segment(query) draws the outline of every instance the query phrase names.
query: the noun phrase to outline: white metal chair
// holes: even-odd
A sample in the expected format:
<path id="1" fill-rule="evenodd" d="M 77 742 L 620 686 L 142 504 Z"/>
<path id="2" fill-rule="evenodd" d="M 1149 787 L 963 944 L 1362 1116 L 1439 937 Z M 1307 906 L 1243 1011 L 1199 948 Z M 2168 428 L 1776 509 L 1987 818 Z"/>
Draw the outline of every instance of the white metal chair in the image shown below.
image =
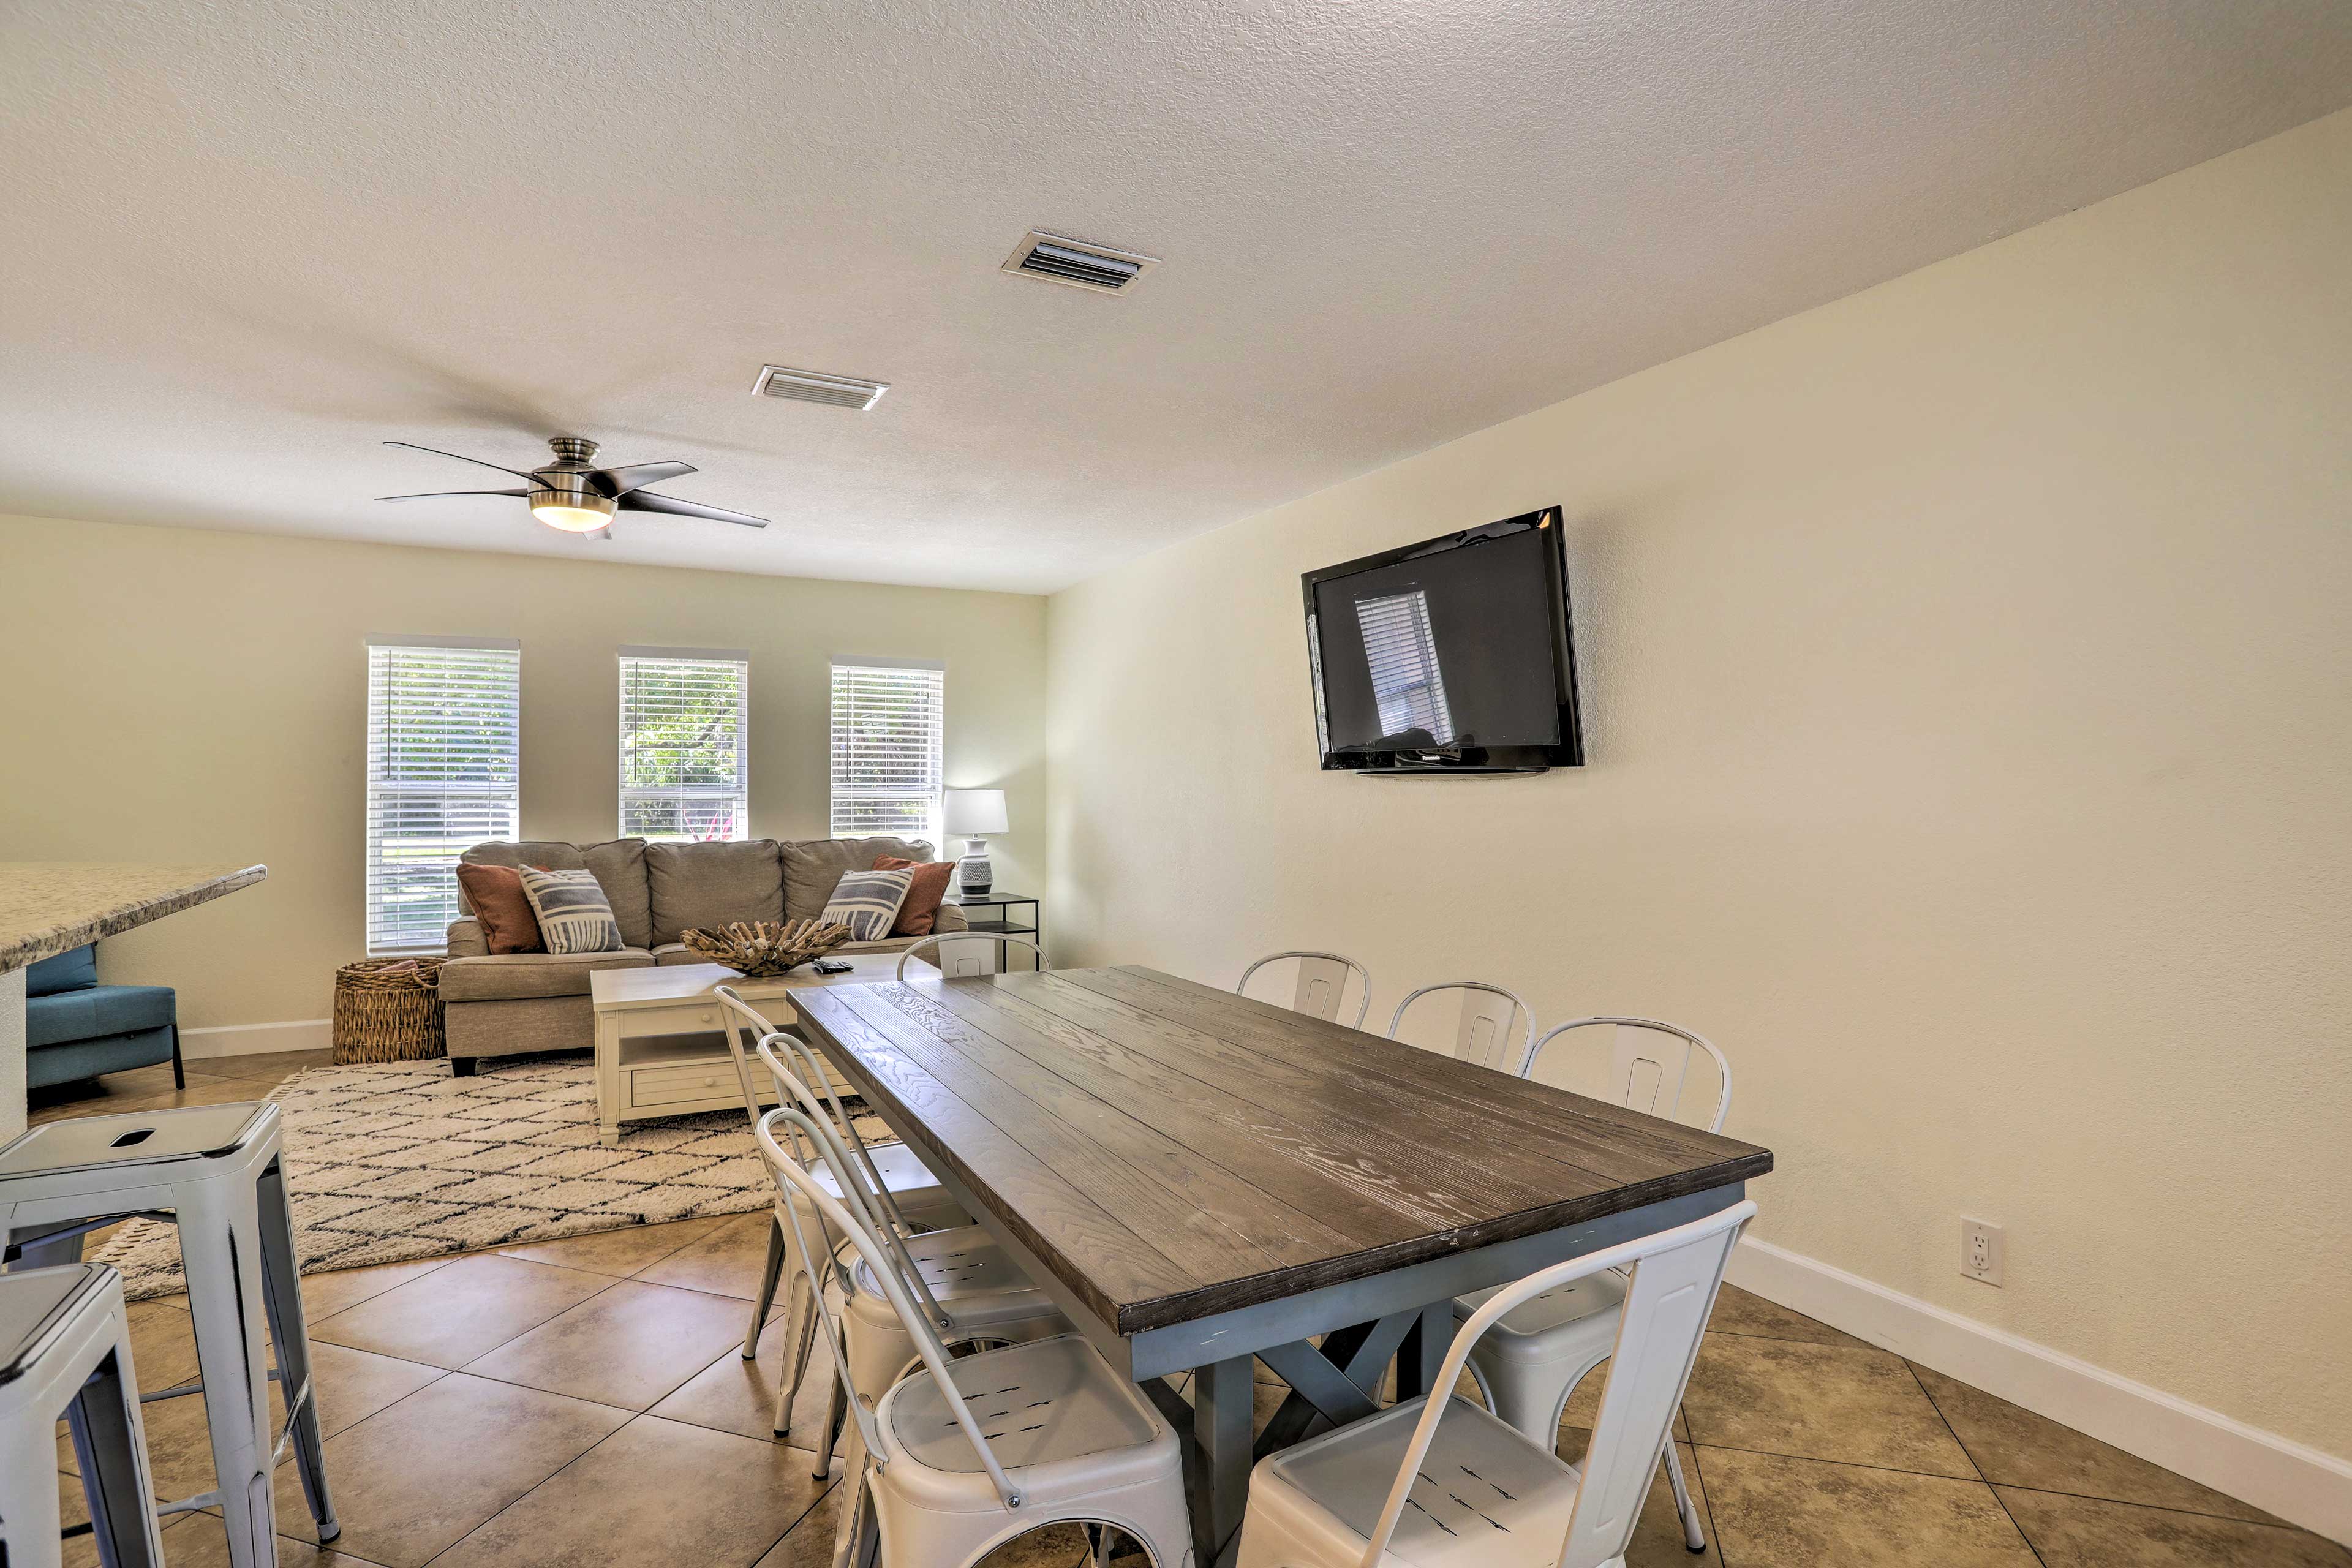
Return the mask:
<path id="1" fill-rule="evenodd" d="M 1363 965 L 1345 956 L 1328 952 L 1292 950 L 1270 954 L 1248 965 L 1234 988 L 1235 994 L 1246 995 L 1249 984 L 1258 970 L 1286 960 L 1297 960 L 1298 967 L 1290 1009 L 1326 1021 L 1336 1021 L 1341 1010 L 1349 978 L 1354 977 L 1360 990 L 1351 1027 L 1360 1028 L 1368 1010 L 1370 992 L 1370 974 Z"/>
<path id="2" fill-rule="evenodd" d="M 1390 1039 L 1401 1039 L 1400 1030 L 1415 1002 L 1444 993 L 1459 993 L 1459 1006 L 1449 1053 L 1459 1059 L 1507 1072 L 1517 1070 L 1522 1052 L 1513 1037 L 1524 1032 L 1531 1043 L 1534 1033 L 1534 1015 L 1523 998 L 1506 987 L 1477 981 L 1455 981 L 1423 986 L 1409 994 L 1397 1006 L 1386 1033 Z"/>
<path id="3" fill-rule="evenodd" d="M 1626 1289 L 1622 1276 L 1603 1272 L 1539 1293 L 1508 1314 L 1471 1356 L 1471 1371 L 1492 1410 L 1533 1442 L 1553 1443 L 1568 1400 L 1578 1384 L 1613 1352 Z M 1703 1054 L 1714 1062 L 1718 1087 L 1706 1130 L 1719 1132 L 1730 1102 L 1731 1073 L 1720 1051 L 1704 1037 L 1673 1024 L 1642 1018 L 1606 1016 L 1570 1020 L 1549 1031 L 1531 1045 L 1521 1076 L 1533 1077 L 1561 1053 L 1585 1042 L 1610 1047 L 1607 1060 L 1594 1059 L 1576 1086 L 1635 1110 L 1676 1120 L 1693 1059 Z M 1669 1444 L 1663 1457 L 1689 1550 L 1704 1551 L 1705 1533 L 1675 1451 Z M 1456 1318 L 1468 1319 L 1494 1295 L 1486 1291 L 1456 1299 Z"/>
<path id="4" fill-rule="evenodd" d="M 782 1107 L 764 1117 L 757 1135 L 778 1184 L 798 1193 L 850 1241 L 859 1279 L 876 1283 L 916 1353 L 914 1371 L 877 1396 L 851 1380 L 856 1359 L 814 1275 L 810 1282 L 855 1425 L 835 1563 L 864 1563 L 877 1543 L 884 1568 L 965 1568 L 1017 1534 L 1057 1521 L 1111 1527 L 1142 1544 L 1156 1568 L 1190 1568 L 1192 1563 L 1180 1439 L 1139 1390 L 1111 1369 L 1080 1334 L 1064 1333 L 952 1359 L 924 1305 L 917 1303 L 870 1218 L 827 1193 L 774 1135 L 780 1126 L 823 1143 L 825 1131 L 803 1113 Z M 817 1254 L 805 1238 L 796 1251 L 804 1265 Z M 1097 1537 L 1097 1562 L 1103 1562 L 1110 1535 Z"/>
<path id="5" fill-rule="evenodd" d="M 232 1568 L 273 1568 L 277 1557 L 272 1461 L 290 1445 L 305 1498 L 324 1543 L 340 1534 L 328 1487 L 280 1146 L 280 1110 L 277 1104 L 259 1101 L 70 1119 L 37 1127 L 0 1149 L 0 1233 L 7 1261 L 31 1267 L 75 1260 L 84 1233 L 133 1215 L 176 1224 L 202 1381 L 148 1397 L 202 1396 L 217 1482 L 214 1489 L 164 1507 L 166 1512 L 219 1506 Z M 279 1380 L 289 1420 L 274 1432 L 266 1383 Z M 265 1325 L 276 1362 L 265 1352 Z"/>
<path id="6" fill-rule="evenodd" d="M 62 1561 L 54 1426 L 61 1415 L 68 1420 L 90 1520 L 83 1529 L 93 1536 L 102 1568 L 162 1568 L 162 1553 L 121 1276 L 110 1267 L 79 1263 L 0 1276 L 0 1559 L 14 1568 L 58 1568 Z"/>
<path id="7" fill-rule="evenodd" d="M 814 1143 L 794 1152 L 814 1179 L 820 1168 L 851 1173 L 837 1198 L 865 1220 L 895 1266 L 901 1287 L 921 1302 L 937 1331 L 950 1343 L 991 1346 L 1031 1340 L 1068 1331 L 1069 1321 L 985 1230 L 974 1225 L 913 1235 L 873 1178 L 871 1167 L 847 1146 L 807 1083 L 814 1064 L 807 1046 L 779 1031 L 763 1037 L 758 1048 L 783 1095 L 820 1131 Z M 889 1305 L 882 1285 L 843 1242 L 827 1256 L 845 1300 L 849 1384 L 875 1399 L 910 1370 L 918 1359 L 916 1347 Z M 818 1479 L 827 1475 L 845 1411 L 843 1399 L 835 1394 L 812 1471 Z M 795 1237 L 805 1234 L 813 1211 L 805 1206 L 781 1215 Z M 779 1388 L 778 1428 L 788 1420 L 787 1391 Z M 815 1215 L 819 1232 L 828 1242 L 835 1234 Z"/>
<path id="8" fill-rule="evenodd" d="M 1045 953 L 1038 944 L 1017 936 L 959 932 L 936 933 L 918 939 L 902 951 L 894 969 L 894 980 L 905 982 L 908 962 L 927 947 L 936 950 L 932 963 L 944 977 L 954 978 L 983 974 L 991 972 L 961 963 L 950 972 L 943 944 L 952 942 L 997 943 L 1000 965 L 1007 955 L 1000 950 L 1017 947 L 1033 952 L 1038 971 L 1045 968 Z"/>
<path id="9" fill-rule="evenodd" d="M 1619 1332 L 1591 1445 L 1580 1465 L 1570 1465 L 1494 1415 L 1465 1400 L 1420 1397 L 1265 1458 L 1255 1468 L 1238 1553 L 1238 1568 L 1372 1568 L 1393 1563 L 1444 1568 L 1622 1568 L 1699 1345 L 1731 1246 L 1756 1206 L 1746 1201 L 1697 1221 L 1554 1266 L 1495 1291 L 1458 1331 L 1433 1385 L 1450 1392 L 1486 1332 L 1538 1295 L 1629 1268 Z"/>
<path id="10" fill-rule="evenodd" d="M 897 1140 L 870 1144 L 860 1135 L 833 1086 L 829 1074 L 819 1068 L 813 1076 L 825 1087 L 831 1109 L 803 1107 L 822 1118 L 830 1114 L 887 1198 L 898 1224 L 926 1229 L 970 1225 L 970 1218 L 913 1152 Z M 795 1267 L 786 1289 L 785 1354 L 774 1417 L 775 1435 L 788 1436 L 791 1412 L 814 1346 L 814 1319 L 805 1293 L 804 1274 Z M 783 1097 L 790 1092 L 779 1079 L 774 1096 L 761 1096 L 757 1088 L 759 1075 L 742 1041 L 747 1035 L 756 1052 L 760 1039 L 774 1032 L 772 1025 L 729 985 L 712 988 L 729 1017 L 725 1034 L 743 1092 L 749 1125 L 757 1129 L 764 1100 Z M 766 1261 L 741 1352 L 743 1359 L 753 1360 L 792 1245 L 787 1225 L 780 1208 L 769 1230 Z M 819 1164 L 815 1177 L 838 1195 L 840 1180 L 829 1164 Z"/>

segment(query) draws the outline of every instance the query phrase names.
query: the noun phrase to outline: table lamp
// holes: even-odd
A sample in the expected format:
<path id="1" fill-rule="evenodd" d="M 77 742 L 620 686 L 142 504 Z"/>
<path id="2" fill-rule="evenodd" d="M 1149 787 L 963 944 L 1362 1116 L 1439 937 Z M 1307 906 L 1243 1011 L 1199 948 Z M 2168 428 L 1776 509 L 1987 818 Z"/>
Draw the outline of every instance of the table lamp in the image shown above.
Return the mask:
<path id="1" fill-rule="evenodd" d="M 967 850 L 959 866 L 959 889 L 964 896 L 986 896 L 992 887 L 992 870 L 987 856 L 986 836 L 1009 832 L 1004 792 L 1000 789 L 945 790 L 943 832 L 950 836 L 968 836 Z"/>

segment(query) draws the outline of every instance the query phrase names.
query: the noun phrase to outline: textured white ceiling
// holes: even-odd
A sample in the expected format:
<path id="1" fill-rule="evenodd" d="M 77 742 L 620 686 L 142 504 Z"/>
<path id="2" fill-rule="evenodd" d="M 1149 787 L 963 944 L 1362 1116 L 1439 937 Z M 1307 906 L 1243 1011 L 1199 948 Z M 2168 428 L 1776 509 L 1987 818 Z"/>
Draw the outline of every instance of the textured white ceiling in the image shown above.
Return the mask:
<path id="1" fill-rule="evenodd" d="M 840 5 L 688 4 L 9 0 L 0 15 L 0 510 L 826 576 L 1038 591 L 2127 188 L 2352 102 L 2352 5 L 2338 0 L 1160 0 Z M 394 437 L 529 468 L 559 432 L 598 437 L 612 463 L 679 457 L 703 468 L 664 491 L 774 517 L 771 530 L 625 516 L 611 546 L 552 533 L 507 500 L 380 506 L 373 495 L 499 482 L 478 470 L 377 445 Z M 1033 225 L 1157 254 L 1165 263 L 1123 299 L 1002 276 L 997 264 Z M 752 398 L 763 361 L 891 381 L 869 415 Z"/>

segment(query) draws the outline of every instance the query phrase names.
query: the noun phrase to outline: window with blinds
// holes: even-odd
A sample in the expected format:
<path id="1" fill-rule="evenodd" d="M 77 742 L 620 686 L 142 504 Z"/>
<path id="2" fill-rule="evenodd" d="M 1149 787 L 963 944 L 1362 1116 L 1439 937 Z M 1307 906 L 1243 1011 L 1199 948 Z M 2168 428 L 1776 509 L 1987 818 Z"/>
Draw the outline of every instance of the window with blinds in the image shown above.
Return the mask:
<path id="1" fill-rule="evenodd" d="M 738 840 L 749 837 L 747 733 L 748 656 L 738 652 L 624 648 L 620 658 L 620 836 L 672 840 Z"/>
<path id="2" fill-rule="evenodd" d="M 831 832 L 836 837 L 891 836 L 923 838 L 939 847 L 942 773 L 943 668 L 935 666 L 873 662 L 833 665 L 831 737 Z"/>
<path id="3" fill-rule="evenodd" d="M 1383 735 L 1391 738 L 1423 731 L 1437 745 L 1452 742 L 1454 731 L 1433 633 L 1425 592 L 1413 590 L 1405 594 L 1358 600 L 1355 605 Z"/>
<path id="4" fill-rule="evenodd" d="M 370 640 L 368 670 L 366 935 L 372 955 L 442 950 L 447 924 L 459 916 L 454 869 L 460 852 L 479 841 L 519 837 L 520 644 L 412 639 Z"/>

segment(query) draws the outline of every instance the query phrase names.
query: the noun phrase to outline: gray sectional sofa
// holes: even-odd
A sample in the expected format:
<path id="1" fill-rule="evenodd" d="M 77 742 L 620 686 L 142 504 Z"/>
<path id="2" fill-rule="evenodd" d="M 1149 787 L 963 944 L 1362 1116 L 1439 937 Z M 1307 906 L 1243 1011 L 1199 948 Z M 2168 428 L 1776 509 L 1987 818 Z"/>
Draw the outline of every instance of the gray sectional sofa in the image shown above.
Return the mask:
<path id="1" fill-rule="evenodd" d="M 593 1047 L 590 975 L 596 970 L 707 962 L 678 942 L 680 931 L 744 921 L 814 918 L 822 913 L 844 871 L 870 868 L 878 856 L 929 861 L 935 858 L 928 842 L 879 837 L 858 839 L 677 843 L 629 838 L 585 846 L 552 841 L 496 841 L 475 845 L 460 857 L 469 863 L 591 870 L 611 903 L 626 948 L 617 952 L 565 955 L 539 952 L 492 955 L 460 891 L 467 915 L 450 925 L 438 990 L 445 1005 L 448 1052 L 455 1075 L 472 1075 L 480 1058 Z M 967 929 L 961 910 L 943 903 L 935 928 L 943 932 Z M 844 946 L 843 953 L 898 951 L 917 938 Z"/>

